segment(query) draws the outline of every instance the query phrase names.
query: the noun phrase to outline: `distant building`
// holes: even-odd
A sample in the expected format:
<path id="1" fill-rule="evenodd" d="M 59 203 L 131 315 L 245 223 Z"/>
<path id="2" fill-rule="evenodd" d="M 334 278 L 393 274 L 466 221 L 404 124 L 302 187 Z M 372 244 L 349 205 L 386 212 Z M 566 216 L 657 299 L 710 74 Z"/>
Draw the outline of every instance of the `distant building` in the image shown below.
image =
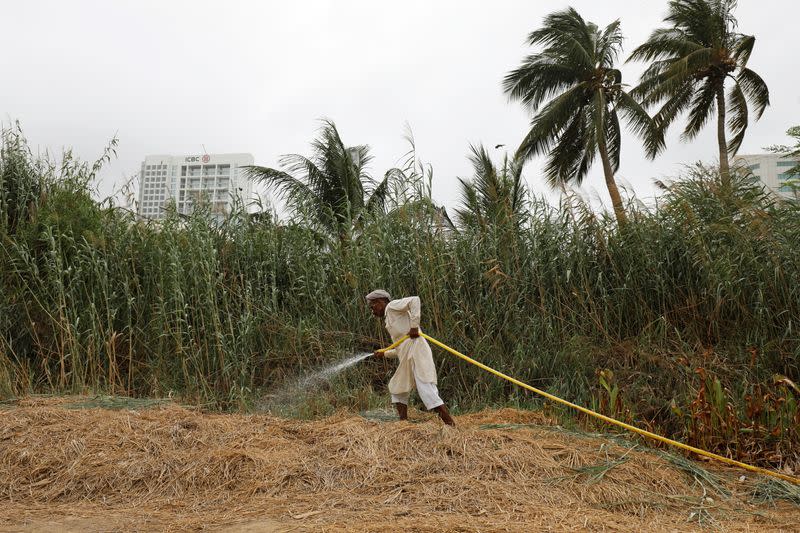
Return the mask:
<path id="1" fill-rule="evenodd" d="M 166 205 L 173 200 L 178 213 L 187 214 L 191 213 L 197 204 L 203 202 L 210 206 L 211 211 L 221 216 L 230 211 L 235 197 L 247 201 L 252 197 L 252 182 L 244 176 L 243 166 L 252 165 L 254 161 L 252 154 L 202 154 L 177 156 L 167 155 L 153 155 L 147 156 L 141 166 L 138 214 L 142 217 L 152 219 L 164 219 Z"/>
<path id="2" fill-rule="evenodd" d="M 798 165 L 799 161 L 788 159 L 776 154 L 757 154 L 755 155 L 739 155 L 734 158 L 734 165 L 746 167 L 772 191 L 781 197 L 790 198 L 796 198 L 796 189 L 786 182 L 791 181 L 800 186 L 800 174 L 789 174 L 790 169 Z"/>

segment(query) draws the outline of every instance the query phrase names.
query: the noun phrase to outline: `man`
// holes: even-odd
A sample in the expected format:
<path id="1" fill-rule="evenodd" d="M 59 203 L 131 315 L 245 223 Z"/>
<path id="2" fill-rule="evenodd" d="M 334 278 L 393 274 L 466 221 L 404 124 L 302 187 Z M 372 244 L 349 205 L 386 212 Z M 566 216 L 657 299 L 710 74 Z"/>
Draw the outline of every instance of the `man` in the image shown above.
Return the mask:
<path id="1" fill-rule="evenodd" d="M 420 297 L 414 296 L 392 301 L 388 292 L 379 289 L 371 292 L 365 297 L 372 313 L 377 317 L 385 318 L 385 326 L 394 343 L 406 334 L 411 337 L 392 350 L 379 350 L 374 353 L 375 357 L 397 357 L 399 361 L 397 369 L 388 386 L 394 404 L 401 420 L 407 420 L 407 408 L 410 392 L 416 387 L 418 394 L 428 410 L 435 410 L 444 423 L 453 426 L 454 422 L 438 393 L 436 371 L 430 346 L 424 338 L 420 337 L 419 328 L 421 312 Z"/>

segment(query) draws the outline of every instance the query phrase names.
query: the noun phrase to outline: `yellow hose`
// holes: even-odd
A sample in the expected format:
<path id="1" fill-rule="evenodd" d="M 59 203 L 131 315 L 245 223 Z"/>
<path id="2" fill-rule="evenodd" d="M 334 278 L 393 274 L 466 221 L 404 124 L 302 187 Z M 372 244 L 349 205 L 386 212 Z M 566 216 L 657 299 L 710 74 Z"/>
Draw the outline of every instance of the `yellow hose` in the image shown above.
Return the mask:
<path id="1" fill-rule="evenodd" d="M 640 435 L 731 465 L 750 471 L 778 478 L 791 483 L 800 485 L 800 478 L 765 469 L 734 460 L 659 435 L 636 427 L 570 402 L 538 389 L 500 372 L 469 357 L 433 338 L 421 332 L 420 336 L 448 352 L 484 370 L 553 401 L 572 408 L 581 412 Z M 406 340 L 409 336 L 405 336 L 383 350 L 393 349 Z"/>

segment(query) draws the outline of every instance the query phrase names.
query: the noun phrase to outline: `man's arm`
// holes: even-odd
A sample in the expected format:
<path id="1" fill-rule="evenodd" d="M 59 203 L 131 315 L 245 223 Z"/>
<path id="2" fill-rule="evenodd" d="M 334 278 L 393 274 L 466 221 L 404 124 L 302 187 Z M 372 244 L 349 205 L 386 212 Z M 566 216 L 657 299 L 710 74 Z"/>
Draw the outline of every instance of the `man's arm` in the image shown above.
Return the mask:
<path id="1" fill-rule="evenodd" d="M 388 309 L 397 312 L 406 312 L 409 317 L 409 325 L 410 329 L 408 334 L 411 338 L 415 338 L 419 337 L 419 327 L 421 316 L 421 299 L 417 296 L 413 296 L 390 302 Z"/>
<path id="2" fill-rule="evenodd" d="M 421 316 L 421 299 L 417 296 L 413 296 L 408 298 L 409 302 L 408 306 L 408 310 L 410 321 L 410 327 L 412 331 L 417 331 L 418 335 L 418 329 L 420 324 Z"/>

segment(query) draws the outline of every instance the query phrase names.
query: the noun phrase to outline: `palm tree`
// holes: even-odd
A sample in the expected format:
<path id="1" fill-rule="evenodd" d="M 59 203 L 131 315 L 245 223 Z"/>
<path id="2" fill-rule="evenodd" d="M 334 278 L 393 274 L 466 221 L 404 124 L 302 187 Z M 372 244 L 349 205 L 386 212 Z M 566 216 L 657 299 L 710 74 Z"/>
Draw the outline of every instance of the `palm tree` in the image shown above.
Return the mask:
<path id="1" fill-rule="evenodd" d="M 458 221 L 465 226 L 484 229 L 489 225 L 511 223 L 518 227 L 524 217 L 527 201 L 527 190 L 522 175 L 522 164 L 505 156 L 502 167 L 498 169 L 483 146 L 470 146 L 471 154 L 469 158 L 473 167 L 474 174 L 471 180 L 459 179 L 461 187 L 461 207 L 456 210 Z"/>
<path id="2" fill-rule="evenodd" d="M 681 113 L 688 111 L 688 121 L 682 136 L 684 140 L 691 140 L 696 136 L 715 111 L 717 115 L 717 132 L 721 177 L 726 184 L 730 181 L 729 155 L 735 155 L 741 145 L 748 123 L 748 100 L 754 107 L 756 119 L 760 118 L 769 103 L 768 87 L 759 75 L 746 67 L 755 43 L 755 37 L 736 33 L 737 22 L 733 15 L 737 0 L 674 0 L 669 2 L 669 11 L 664 20 L 670 27 L 656 29 L 645 43 L 634 50 L 629 59 L 652 62 L 642 75 L 640 83 L 631 94 L 641 99 L 645 107 L 662 104 L 654 118 L 662 134 Z M 726 110 L 729 114 L 727 125 L 733 135 L 730 142 L 726 141 Z M 734 81 L 725 99 L 725 84 L 728 79 Z"/>
<path id="3" fill-rule="evenodd" d="M 367 173 L 366 168 L 372 158 L 369 154 L 369 147 L 365 145 L 350 147 L 345 146 L 334 123 L 325 119 L 318 138 L 313 141 L 311 157 L 293 154 L 283 156 L 280 161 L 281 170 L 259 166 L 247 167 L 246 172 L 249 177 L 277 190 L 294 214 L 308 216 L 313 225 L 324 232 L 338 237 L 341 242 L 349 241 L 355 228 L 366 214 L 384 212 L 388 188 L 388 184 L 393 172 L 389 171 L 381 182 L 377 182 Z"/>
<path id="4" fill-rule="evenodd" d="M 621 72 L 614 66 L 621 47 L 622 37 L 619 21 L 615 21 L 601 31 L 597 25 L 586 21 L 572 8 L 546 16 L 543 27 L 528 35 L 527 44 L 542 45 L 544 49 L 527 57 L 519 68 L 506 75 L 503 88 L 511 99 L 522 101 L 534 114 L 529 131 L 517 151 L 517 158 L 525 161 L 535 156 L 547 153 L 545 176 L 553 187 L 573 181 L 579 185 L 590 169 L 596 154 L 600 155 L 606 182 L 616 217 L 621 225 L 626 219 L 623 204 L 614 176 L 619 166 L 621 142 L 619 115 L 626 119 L 633 132 L 643 139 L 648 156 L 654 157 L 664 144 L 656 134 L 653 121 L 635 99 L 623 88 Z"/>

